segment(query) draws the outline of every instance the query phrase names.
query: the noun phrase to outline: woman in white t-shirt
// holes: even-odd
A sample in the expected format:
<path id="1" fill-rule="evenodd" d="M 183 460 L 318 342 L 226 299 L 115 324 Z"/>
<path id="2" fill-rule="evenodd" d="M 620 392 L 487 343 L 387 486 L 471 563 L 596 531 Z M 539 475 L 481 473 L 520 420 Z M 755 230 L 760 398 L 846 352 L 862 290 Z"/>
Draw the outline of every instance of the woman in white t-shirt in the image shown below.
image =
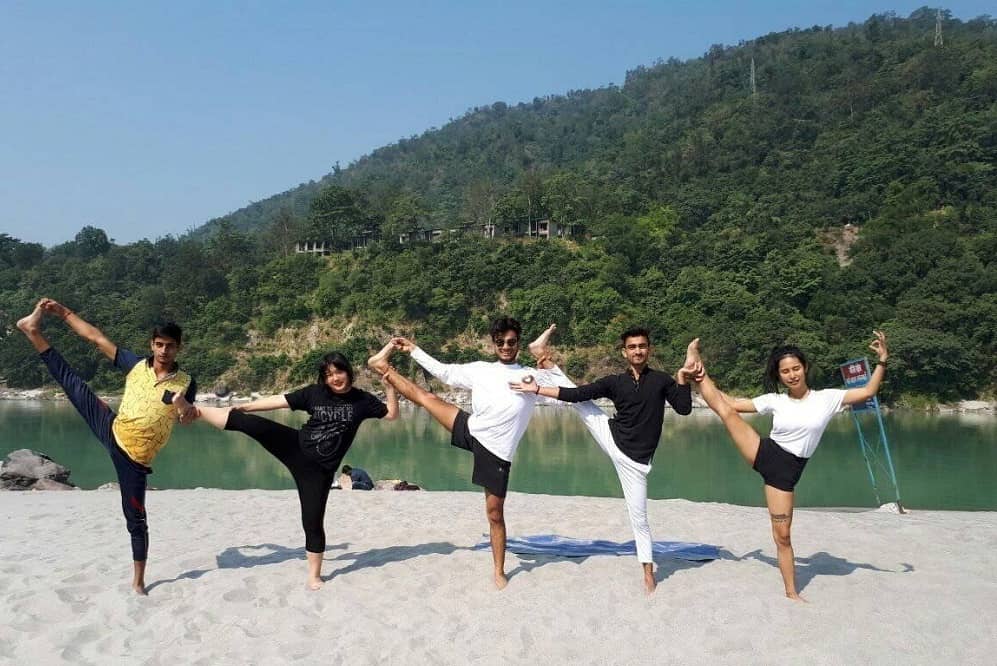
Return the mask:
<path id="1" fill-rule="evenodd" d="M 879 361 L 866 386 L 847 390 L 837 389 L 814 390 L 809 387 L 807 379 L 808 363 L 802 351 L 793 346 L 776 347 L 771 353 L 766 367 L 765 388 L 770 392 L 752 399 L 732 399 L 721 392 L 704 372 L 699 383 L 701 394 L 711 409 L 720 416 L 740 453 L 764 479 L 764 490 L 777 549 L 779 568 L 783 578 L 786 596 L 795 600 L 803 600 L 796 591 L 793 552 L 790 535 L 794 501 L 794 489 L 809 459 L 813 454 L 830 419 L 842 406 L 861 403 L 876 395 L 884 376 L 888 355 L 885 334 L 874 330 L 875 338 L 869 346 L 877 355 Z M 773 413 L 772 429 L 768 437 L 761 437 L 756 430 L 741 418 L 740 413 Z"/>

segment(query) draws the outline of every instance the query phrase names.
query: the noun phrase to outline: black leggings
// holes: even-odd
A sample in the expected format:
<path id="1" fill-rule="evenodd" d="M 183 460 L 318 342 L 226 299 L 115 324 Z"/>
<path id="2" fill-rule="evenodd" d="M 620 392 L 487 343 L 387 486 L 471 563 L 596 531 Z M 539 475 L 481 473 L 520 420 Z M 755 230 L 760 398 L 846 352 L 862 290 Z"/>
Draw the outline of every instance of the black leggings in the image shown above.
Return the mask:
<path id="1" fill-rule="evenodd" d="M 325 552 L 326 541 L 323 523 L 327 500 L 339 461 L 327 469 L 304 456 L 298 444 L 298 430 L 255 415 L 232 410 L 229 415 L 225 426 L 226 430 L 241 432 L 257 440 L 262 446 L 287 467 L 296 484 L 301 508 L 301 519 L 306 538 L 306 551 L 313 553 Z"/>

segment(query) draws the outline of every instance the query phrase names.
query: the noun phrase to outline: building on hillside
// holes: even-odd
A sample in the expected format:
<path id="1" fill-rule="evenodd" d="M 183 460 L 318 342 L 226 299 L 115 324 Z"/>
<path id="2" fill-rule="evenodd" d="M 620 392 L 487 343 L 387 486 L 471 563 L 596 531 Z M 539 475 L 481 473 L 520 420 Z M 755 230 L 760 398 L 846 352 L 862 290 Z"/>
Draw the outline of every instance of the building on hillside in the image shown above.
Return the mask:
<path id="1" fill-rule="evenodd" d="M 327 256 L 333 252 L 332 244 L 325 241 L 298 241 L 295 245 L 295 252 L 298 254 L 317 254 L 323 256 Z"/>
<path id="2" fill-rule="evenodd" d="M 372 242 L 377 239 L 378 235 L 376 231 L 371 229 L 368 229 L 355 236 L 351 240 L 351 246 L 353 250 L 364 249 Z"/>
<path id="3" fill-rule="evenodd" d="M 428 221 L 419 223 L 408 231 L 399 233 L 396 241 L 402 245 L 414 242 L 438 242 L 455 236 L 472 235 L 488 238 L 565 238 L 577 235 L 576 225 L 561 225 L 547 218 L 532 220 L 524 219 L 509 225 L 502 225 L 494 223 L 461 225 L 447 228 L 434 226 Z M 327 241 L 297 241 L 295 248 L 296 253 L 308 253 L 326 256 L 335 251 L 333 244 Z M 379 238 L 379 233 L 371 228 L 351 238 L 351 249 L 364 249 Z"/>
<path id="4" fill-rule="evenodd" d="M 449 228 L 436 228 L 428 225 L 422 225 L 407 233 L 400 234 L 399 243 L 404 244 L 410 242 L 437 242 L 448 236 L 470 234 L 490 238 L 506 237 L 511 238 L 563 238 L 575 235 L 574 225 L 560 225 L 548 218 L 536 220 L 521 220 L 510 226 L 499 225 L 494 223 L 488 223 L 481 225 L 472 224 Z"/>
<path id="5" fill-rule="evenodd" d="M 535 238 L 566 238 L 577 234 L 577 225 L 567 224 L 560 224 L 548 218 L 533 219 L 525 219 L 518 221 L 509 229 L 505 235 L 512 237 Z"/>

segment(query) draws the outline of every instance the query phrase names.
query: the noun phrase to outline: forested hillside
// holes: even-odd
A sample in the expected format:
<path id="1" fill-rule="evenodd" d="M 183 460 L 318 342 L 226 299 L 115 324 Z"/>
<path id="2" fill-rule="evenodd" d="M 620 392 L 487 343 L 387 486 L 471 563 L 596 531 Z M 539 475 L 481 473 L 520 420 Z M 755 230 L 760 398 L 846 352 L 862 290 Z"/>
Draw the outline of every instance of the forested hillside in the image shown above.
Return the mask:
<path id="1" fill-rule="evenodd" d="M 190 334 L 185 363 L 207 385 L 220 377 L 232 386 L 263 387 L 307 380 L 315 355 L 330 345 L 345 349 L 357 363 L 390 332 L 404 332 L 448 358 L 474 358 L 488 319 L 500 311 L 519 317 L 531 333 L 556 320 L 570 373 L 589 377 L 613 367 L 612 339 L 625 324 L 644 323 L 656 332 L 659 363 L 672 367 L 691 336 L 701 335 L 711 370 L 724 386 L 746 390 L 758 387 L 761 359 L 774 344 L 790 339 L 812 352 L 827 383 L 839 361 L 861 353 L 874 325 L 888 330 L 894 350 L 886 396 L 957 397 L 992 393 L 997 382 L 994 342 L 997 319 L 997 22 L 989 18 L 943 21 L 944 45 L 934 45 L 935 11 L 922 9 L 905 19 L 883 14 L 844 28 L 817 27 L 768 35 L 735 47 L 714 46 L 699 60 L 665 62 L 627 72 L 624 85 L 473 110 L 445 126 L 383 148 L 335 173 L 215 221 L 187 237 L 114 246 L 98 228 L 85 227 L 74 241 L 49 249 L 0 236 L 0 373 L 14 386 L 38 385 L 46 376 L 12 323 L 42 294 L 63 300 L 124 344 L 141 345 L 151 323 L 162 316 L 178 320 Z M 480 239 L 473 231 L 488 223 L 504 230 L 542 217 L 577 230 L 568 241 Z M 103 388 L 121 381 L 81 343 L 56 332 L 54 339 Z M 415 228 L 464 229 L 439 243 L 397 243 L 397 236 Z M 326 259 L 292 254 L 293 242 L 326 239 L 343 250 Z M 347 249 L 362 231 L 377 239 L 365 250 Z"/>

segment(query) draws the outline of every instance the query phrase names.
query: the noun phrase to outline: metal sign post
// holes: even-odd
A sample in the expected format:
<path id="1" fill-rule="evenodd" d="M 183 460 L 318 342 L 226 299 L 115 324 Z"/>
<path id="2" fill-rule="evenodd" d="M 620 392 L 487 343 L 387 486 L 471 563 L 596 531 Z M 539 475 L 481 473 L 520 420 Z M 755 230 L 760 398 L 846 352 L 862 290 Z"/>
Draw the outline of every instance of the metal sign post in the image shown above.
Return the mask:
<path id="1" fill-rule="evenodd" d="M 900 501 L 900 494 L 888 441 L 877 395 L 862 403 L 851 405 L 852 416 L 857 429 L 860 446 L 867 468 L 877 503 L 882 505 L 875 469 L 879 468 L 887 473 L 892 484 L 894 493 L 894 500 L 897 510 L 901 513 L 906 513 Z M 858 388 L 867 384 L 871 375 L 867 358 L 848 360 L 841 365 L 840 369 L 846 389 Z M 870 445 L 863 432 L 857 413 L 871 410 L 875 413 L 879 431 L 878 444 Z"/>

